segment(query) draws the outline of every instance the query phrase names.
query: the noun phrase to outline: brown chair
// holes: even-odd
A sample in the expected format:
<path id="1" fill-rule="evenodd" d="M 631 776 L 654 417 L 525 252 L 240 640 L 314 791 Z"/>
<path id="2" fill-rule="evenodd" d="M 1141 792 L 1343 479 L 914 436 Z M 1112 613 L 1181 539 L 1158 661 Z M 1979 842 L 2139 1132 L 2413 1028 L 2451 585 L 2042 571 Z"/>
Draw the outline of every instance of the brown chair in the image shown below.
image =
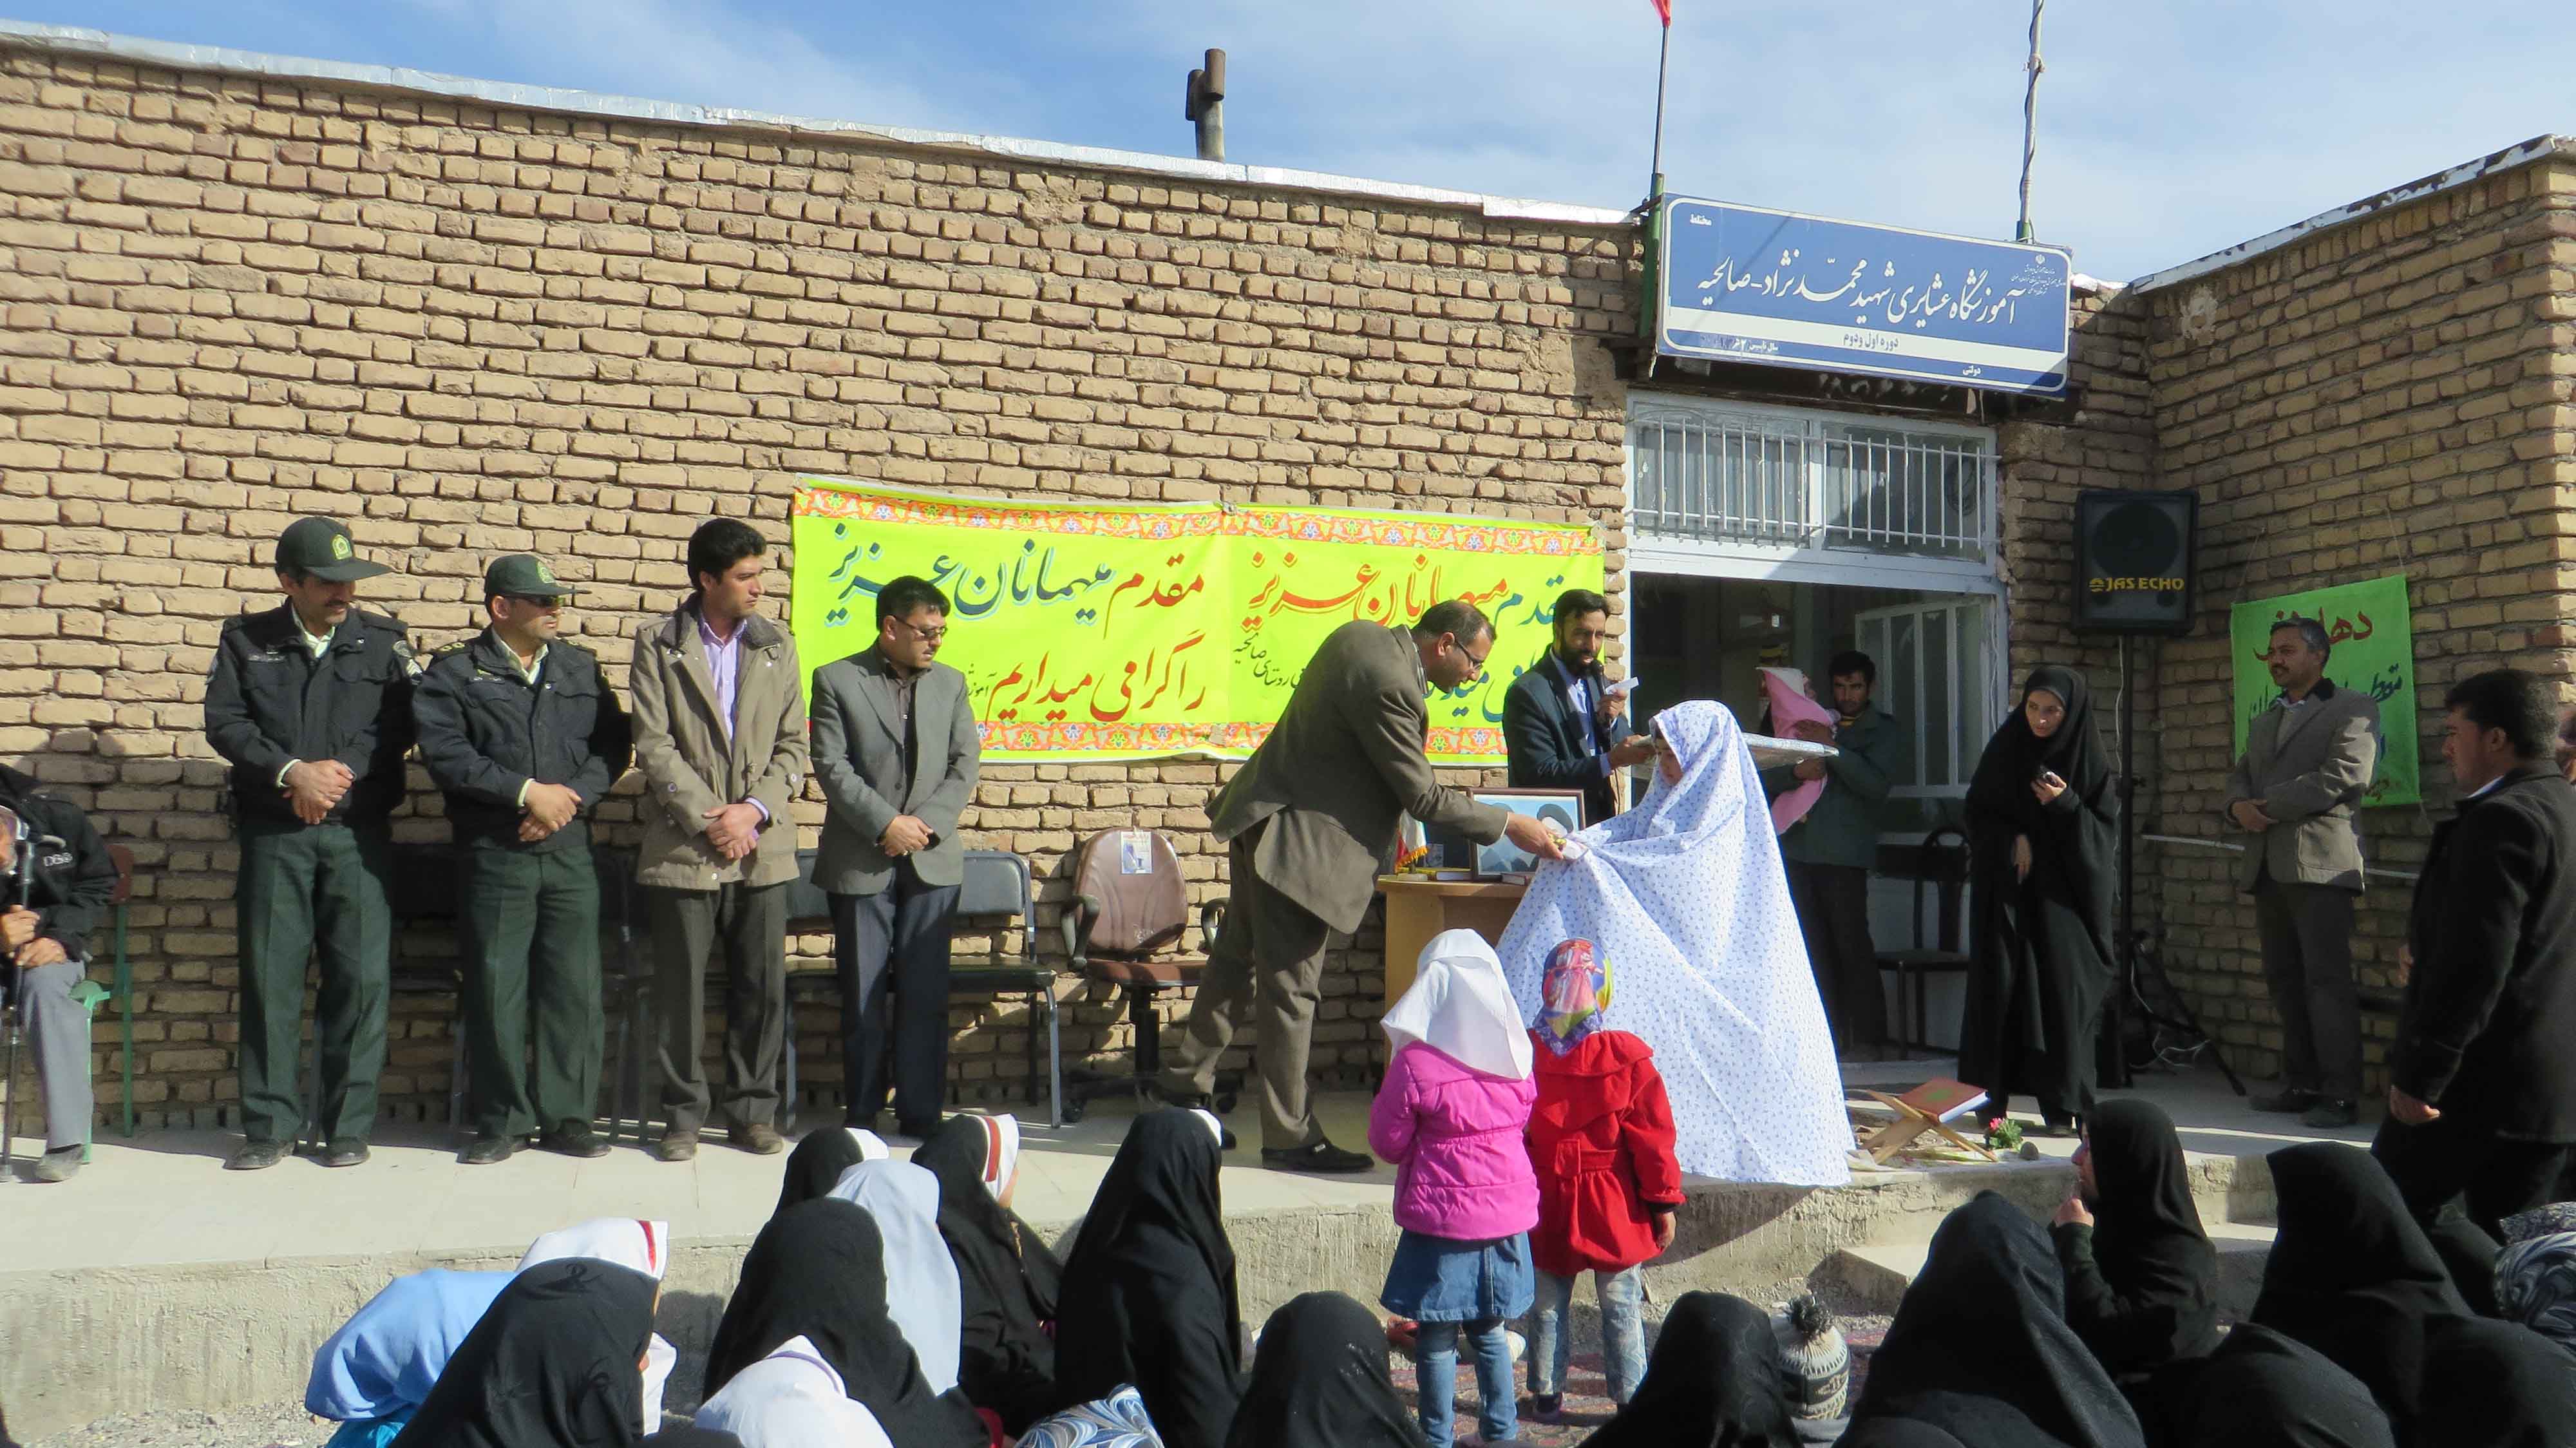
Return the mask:
<path id="1" fill-rule="evenodd" d="M 1076 974 L 1117 987 L 1125 997 L 1135 1040 L 1135 1068 L 1129 1073 L 1071 1072 L 1065 1086 L 1064 1121 L 1079 1121 L 1090 1098 L 1125 1093 L 1147 1100 L 1160 1067 L 1157 997 L 1167 989 L 1198 985 L 1207 962 L 1204 955 L 1165 954 L 1184 938 L 1189 917 L 1186 883 L 1170 841 L 1157 831 L 1113 829 L 1084 842 L 1074 861 L 1075 898 L 1061 922 L 1067 953 Z M 1200 912 L 1202 939 L 1212 945 L 1223 923 L 1224 904 L 1210 901 Z M 1232 1110 L 1232 1090 L 1218 1097 L 1220 1110 Z"/>

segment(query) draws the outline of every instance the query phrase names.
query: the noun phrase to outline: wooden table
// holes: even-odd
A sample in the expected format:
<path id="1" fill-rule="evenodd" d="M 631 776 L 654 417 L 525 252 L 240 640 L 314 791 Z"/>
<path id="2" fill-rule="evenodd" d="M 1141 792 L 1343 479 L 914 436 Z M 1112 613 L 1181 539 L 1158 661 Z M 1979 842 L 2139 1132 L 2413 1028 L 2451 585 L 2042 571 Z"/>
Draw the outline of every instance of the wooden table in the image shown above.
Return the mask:
<path id="1" fill-rule="evenodd" d="M 1525 884 L 1494 881 L 1440 881 L 1424 875 L 1380 876 L 1377 884 L 1386 901 L 1385 926 L 1384 1005 L 1391 1006 L 1412 984 L 1422 951 L 1434 937 L 1448 929 L 1470 929 L 1498 946 L 1526 890 Z"/>

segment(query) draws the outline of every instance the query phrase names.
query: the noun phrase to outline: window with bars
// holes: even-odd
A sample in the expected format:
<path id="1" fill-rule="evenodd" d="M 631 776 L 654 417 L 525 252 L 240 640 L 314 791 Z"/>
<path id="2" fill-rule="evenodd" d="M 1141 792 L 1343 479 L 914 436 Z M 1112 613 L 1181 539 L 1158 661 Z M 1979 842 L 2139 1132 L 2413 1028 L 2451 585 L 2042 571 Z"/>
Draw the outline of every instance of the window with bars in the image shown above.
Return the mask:
<path id="1" fill-rule="evenodd" d="M 1993 603 L 1985 598 L 1958 596 L 1868 610 L 1855 618 L 1856 643 L 1879 667 L 1874 702 L 1911 734 L 1912 752 L 1907 774 L 1892 791 L 1885 827 L 1890 833 L 1919 834 L 1945 820 L 1954 820 L 1979 759 L 1998 721 L 1999 643 L 1993 635 Z"/>
<path id="2" fill-rule="evenodd" d="M 1979 429 L 1898 419 L 1865 419 L 1674 397 L 1633 402 L 1629 426 L 1631 517 L 1639 535 L 1655 540 L 1728 542 L 1798 550 L 1846 550 L 1984 562 L 1992 554 L 1997 467 L 1992 433 Z"/>

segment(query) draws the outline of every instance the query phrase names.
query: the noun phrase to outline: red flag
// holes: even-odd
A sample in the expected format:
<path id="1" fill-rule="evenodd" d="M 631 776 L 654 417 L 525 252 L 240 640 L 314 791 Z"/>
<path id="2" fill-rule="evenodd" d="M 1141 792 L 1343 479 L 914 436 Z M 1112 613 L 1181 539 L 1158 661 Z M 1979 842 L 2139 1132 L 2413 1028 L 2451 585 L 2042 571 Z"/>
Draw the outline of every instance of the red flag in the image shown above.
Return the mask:
<path id="1" fill-rule="evenodd" d="M 1669 28 L 1672 22 L 1671 5 L 1671 0 L 1649 0 L 1658 14 L 1664 27 Z"/>

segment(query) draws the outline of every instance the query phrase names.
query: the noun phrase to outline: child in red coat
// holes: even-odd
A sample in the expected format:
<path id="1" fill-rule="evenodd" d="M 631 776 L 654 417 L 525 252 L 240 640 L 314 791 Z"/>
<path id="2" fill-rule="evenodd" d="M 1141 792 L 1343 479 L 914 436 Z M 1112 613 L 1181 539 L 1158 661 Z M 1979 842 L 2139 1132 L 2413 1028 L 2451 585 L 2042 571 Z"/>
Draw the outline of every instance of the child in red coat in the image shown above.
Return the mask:
<path id="1" fill-rule="evenodd" d="M 1572 939 L 1549 951 L 1541 983 L 1542 1001 L 1533 1030 L 1537 1098 L 1526 1137 L 1540 1187 L 1540 1220 L 1530 1237 L 1536 1289 L 1529 1357 L 1534 1409 L 1542 1421 L 1553 1421 L 1561 1406 L 1568 1342 L 1568 1313 L 1576 1274 L 1592 1270 L 1601 1311 L 1609 1396 L 1623 1406 L 1634 1394 L 1647 1366 L 1640 1315 L 1641 1264 L 1670 1246 L 1682 1194 L 1671 1108 L 1650 1049 L 1639 1037 L 1601 1025 L 1612 994 L 1608 962 L 1589 940 Z"/>

